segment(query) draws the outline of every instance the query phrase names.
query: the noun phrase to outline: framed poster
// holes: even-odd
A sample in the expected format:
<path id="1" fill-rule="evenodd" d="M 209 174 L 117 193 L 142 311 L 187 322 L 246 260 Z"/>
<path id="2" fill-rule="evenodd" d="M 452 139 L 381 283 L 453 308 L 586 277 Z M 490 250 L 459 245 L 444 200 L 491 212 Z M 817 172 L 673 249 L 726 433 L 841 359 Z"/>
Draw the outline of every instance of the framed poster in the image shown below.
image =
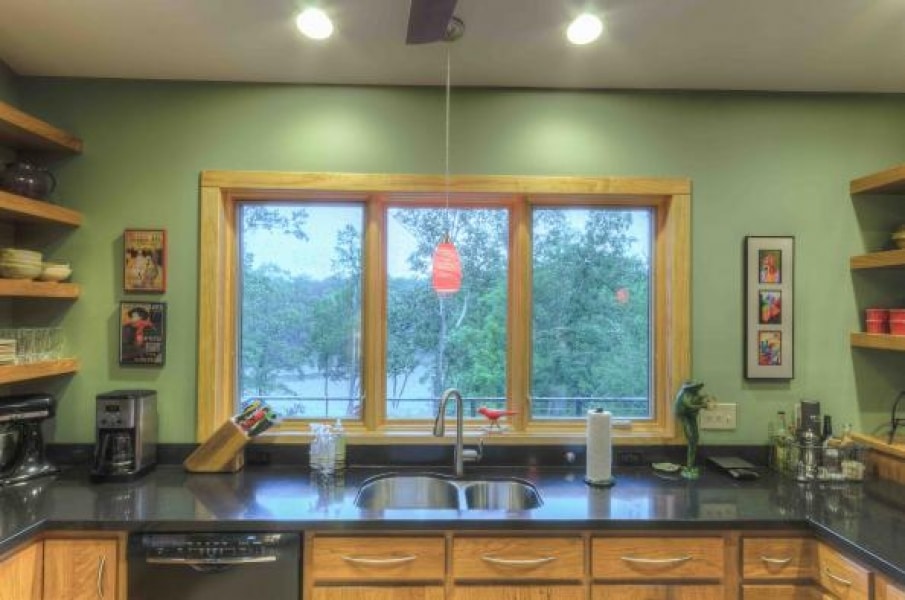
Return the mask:
<path id="1" fill-rule="evenodd" d="M 794 373 L 794 238 L 789 236 L 777 237 L 761 237 L 747 236 L 745 242 L 745 378 L 750 379 L 793 379 Z"/>
<path id="2" fill-rule="evenodd" d="M 166 304 L 159 302 L 120 302 L 120 333 L 119 364 L 123 366 L 163 366 L 165 362 L 166 338 Z"/>
<path id="3" fill-rule="evenodd" d="M 159 229 L 126 229 L 123 234 L 123 246 L 124 250 L 123 265 L 123 287 L 125 292 L 162 293 L 166 291 L 166 267 L 167 263 L 166 248 L 166 231 Z"/>

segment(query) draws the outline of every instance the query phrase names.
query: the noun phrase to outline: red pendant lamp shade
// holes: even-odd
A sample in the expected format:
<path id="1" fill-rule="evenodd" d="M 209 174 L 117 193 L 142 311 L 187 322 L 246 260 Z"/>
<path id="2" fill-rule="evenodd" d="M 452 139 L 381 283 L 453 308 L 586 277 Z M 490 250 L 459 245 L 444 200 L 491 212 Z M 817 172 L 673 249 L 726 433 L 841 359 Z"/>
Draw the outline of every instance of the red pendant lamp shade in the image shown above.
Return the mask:
<path id="1" fill-rule="evenodd" d="M 452 294 L 458 292 L 461 287 L 462 274 L 460 258 L 456 249 L 447 236 L 437 247 L 433 256 L 432 282 L 434 290 L 439 294 Z"/>

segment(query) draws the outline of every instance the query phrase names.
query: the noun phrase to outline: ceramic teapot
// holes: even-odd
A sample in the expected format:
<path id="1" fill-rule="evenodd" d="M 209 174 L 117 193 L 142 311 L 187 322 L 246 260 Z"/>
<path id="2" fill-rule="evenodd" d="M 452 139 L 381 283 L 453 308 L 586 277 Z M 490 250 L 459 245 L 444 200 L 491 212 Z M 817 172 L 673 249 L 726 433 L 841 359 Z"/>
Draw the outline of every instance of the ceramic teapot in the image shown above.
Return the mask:
<path id="1" fill-rule="evenodd" d="M 55 189 L 56 181 L 52 174 L 47 169 L 26 161 L 5 164 L 5 169 L 0 176 L 0 188 L 12 193 L 40 200 L 44 199 Z"/>

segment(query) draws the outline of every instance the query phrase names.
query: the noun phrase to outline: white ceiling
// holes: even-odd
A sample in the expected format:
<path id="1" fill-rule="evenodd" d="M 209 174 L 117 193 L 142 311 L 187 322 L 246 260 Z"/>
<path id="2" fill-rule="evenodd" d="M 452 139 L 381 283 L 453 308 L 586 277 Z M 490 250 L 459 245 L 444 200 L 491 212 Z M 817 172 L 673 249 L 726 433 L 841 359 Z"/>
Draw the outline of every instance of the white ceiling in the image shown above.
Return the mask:
<path id="1" fill-rule="evenodd" d="M 466 23 L 465 37 L 451 45 L 453 85 L 564 88 L 711 89 L 732 90 L 905 92 L 905 0 L 459 0 L 457 13 Z M 337 33 L 325 42 L 313 42 L 298 35 L 292 17 L 300 0 L 0 0 L 0 58 L 21 75 L 156 79 L 355 84 L 441 85 L 444 79 L 446 43 L 408 47 L 404 43 L 410 0 L 319 0 L 335 22 Z M 565 24 L 584 6 L 595 5 L 604 14 L 607 30 L 599 42 L 585 47 L 570 46 L 564 39 Z"/>

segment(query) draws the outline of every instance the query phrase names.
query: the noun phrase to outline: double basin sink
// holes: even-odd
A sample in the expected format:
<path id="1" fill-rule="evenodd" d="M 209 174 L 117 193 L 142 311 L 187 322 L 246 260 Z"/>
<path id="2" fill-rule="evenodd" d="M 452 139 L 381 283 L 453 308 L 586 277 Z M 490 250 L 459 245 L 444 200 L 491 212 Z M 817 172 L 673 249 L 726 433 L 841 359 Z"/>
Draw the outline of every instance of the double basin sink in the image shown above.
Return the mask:
<path id="1" fill-rule="evenodd" d="M 408 510 L 488 510 L 521 511 L 541 507 L 542 501 L 539 491 L 532 483 L 513 478 L 458 480 L 440 474 L 399 474 L 393 473 L 376 476 L 365 481 L 361 486 L 354 503 L 360 509 L 371 510 L 403 509 Z"/>

